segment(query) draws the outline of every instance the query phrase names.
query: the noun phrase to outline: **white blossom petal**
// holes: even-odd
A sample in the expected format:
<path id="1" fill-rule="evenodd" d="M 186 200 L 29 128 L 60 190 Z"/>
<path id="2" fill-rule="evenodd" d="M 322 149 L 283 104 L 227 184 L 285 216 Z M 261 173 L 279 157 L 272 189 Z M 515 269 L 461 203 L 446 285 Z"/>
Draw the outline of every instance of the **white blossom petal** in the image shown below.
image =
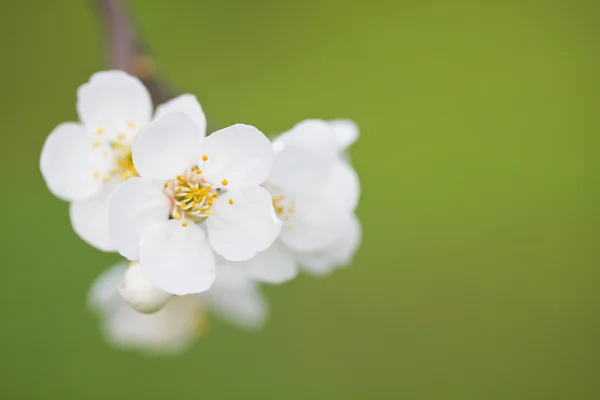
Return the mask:
<path id="1" fill-rule="evenodd" d="M 150 96 L 144 85 L 136 78 L 122 71 L 113 70 L 100 72 L 93 74 L 88 82 L 80 86 L 77 93 L 77 109 L 80 121 L 90 129 L 102 128 L 106 135 L 116 136 L 119 130 L 126 128 L 128 123 L 138 126 L 147 124 L 151 120 L 152 104 Z"/>
<path id="2" fill-rule="evenodd" d="M 169 293 L 177 295 L 183 295 L 203 292 L 209 289 L 215 280 L 215 257 L 209 246 L 204 233 L 201 228 L 190 222 L 188 226 L 182 226 L 182 222 L 178 220 L 168 220 L 150 225 L 143 231 L 140 240 L 140 263 L 149 280 L 156 286 Z"/>
<path id="3" fill-rule="evenodd" d="M 160 105 L 156 108 L 155 118 L 158 118 L 167 114 L 177 112 L 185 113 L 199 129 L 202 138 L 205 136 L 207 123 L 205 115 L 200 104 L 195 96 L 191 94 L 183 94 Z"/>
<path id="4" fill-rule="evenodd" d="M 337 139 L 338 143 L 338 147 L 340 151 L 346 150 L 350 146 L 358 139 L 359 135 L 359 130 L 358 126 L 354 121 L 347 119 L 336 119 L 329 121 L 330 126 L 332 127 Z"/>
<path id="5" fill-rule="evenodd" d="M 122 300 L 119 295 L 117 289 L 124 276 L 127 266 L 127 262 L 121 261 L 103 272 L 94 282 L 88 295 L 88 305 L 91 310 L 102 315 L 108 314 L 121 304 L 122 306 Z"/>
<path id="6" fill-rule="evenodd" d="M 148 224 L 162 220 L 167 220 L 170 212 L 170 200 L 163 194 L 160 183 L 142 178 L 135 177 L 123 182 L 109 201 L 109 232 L 119 253 L 131 260 L 139 260 L 139 241 L 141 233 Z"/>
<path id="7" fill-rule="evenodd" d="M 254 280 L 275 284 L 279 284 L 294 279 L 297 275 L 297 265 L 292 252 L 283 245 L 280 241 L 276 240 L 267 250 L 259 253 L 254 257 L 247 261 L 235 262 L 230 262 L 231 266 L 239 268 L 242 271 L 250 278 Z"/>
<path id="8" fill-rule="evenodd" d="M 301 265 L 302 270 L 314 276 L 324 276 L 328 274 L 336 268 L 350 264 L 353 257 L 361 242 L 361 226 L 357 217 L 353 215 L 350 224 L 341 237 L 330 246 L 322 251 L 314 253 L 297 254 L 298 260 Z"/>
<path id="9" fill-rule="evenodd" d="M 268 180 L 269 183 L 288 190 L 301 190 L 307 186 L 322 183 L 326 181 L 332 165 L 338 156 L 338 142 L 333 130 L 327 122 L 320 120 L 306 120 L 297 124 L 290 130 L 277 137 L 272 143 L 275 150 L 275 157 Z"/>
<path id="10" fill-rule="evenodd" d="M 285 202 L 281 203 L 281 217 L 284 223 L 281 233 L 280 239 L 286 246 L 295 251 L 306 252 L 317 251 L 325 248 L 339 238 L 350 222 L 350 215 L 344 208 L 324 197 L 318 190 L 313 193 L 305 193 L 285 192 Z"/>
<path id="11" fill-rule="evenodd" d="M 103 318 L 103 330 L 108 341 L 117 348 L 124 349 L 136 349 L 151 355 L 172 355 L 177 354 L 188 348 L 194 341 L 204 324 L 204 320 L 198 296 L 176 296 L 169 301 L 164 308 L 153 314 L 143 314 L 134 310 L 121 300 L 119 307 Z"/>
<path id="12" fill-rule="evenodd" d="M 240 327 L 248 329 L 256 329 L 263 325 L 266 320 L 268 313 L 268 306 L 256 283 L 247 278 L 234 267 L 230 267 L 227 263 L 219 262 L 217 268 L 217 277 L 211 289 L 201 294 L 202 301 L 206 304 L 211 311 L 224 320 Z"/>
<path id="13" fill-rule="evenodd" d="M 163 308 L 167 303 L 171 299 L 172 295 L 158 288 L 151 283 L 144 273 L 139 261 L 131 264 L 125 273 L 124 277 L 118 288 L 119 293 L 122 299 L 130 305 L 135 310 L 142 313 L 154 313 Z"/>
<path id="14" fill-rule="evenodd" d="M 108 252 L 117 251 L 109 232 L 109 199 L 116 190 L 119 185 L 112 182 L 104 184 L 100 192 L 94 196 L 84 200 L 72 202 L 70 205 L 70 219 L 74 230 L 84 241 L 100 250 Z"/>
<path id="15" fill-rule="evenodd" d="M 102 153 L 93 147 L 91 137 L 79 123 L 63 123 L 55 128 L 46 139 L 41 153 L 40 164 L 41 172 L 50 191 L 59 198 L 70 201 L 86 199 L 98 193 L 103 183 L 101 177 L 107 169 L 106 160 L 102 157 Z"/>
<path id="16" fill-rule="evenodd" d="M 135 167 L 141 177 L 163 180 L 172 179 L 196 163 L 200 152 L 200 144 L 204 135 L 186 114 L 179 112 L 173 112 L 158 118 L 136 136 L 132 144 L 132 156 Z"/>
<path id="17" fill-rule="evenodd" d="M 357 173 L 348 162 L 340 158 L 333 165 L 330 172 L 329 178 L 322 187 L 322 196 L 341 207 L 348 212 L 353 212 L 357 207 L 360 195 L 360 182 Z"/>
<path id="18" fill-rule="evenodd" d="M 210 244 L 216 252 L 229 261 L 243 261 L 254 257 L 257 253 L 265 250 L 274 242 L 281 230 L 281 223 L 275 214 L 272 204 L 271 196 L 268 191 L 261 187 L 249 185 L 240 185 L 230 189 L 215 200 L 213 207 L 215 214 L 210 216 L 206 222 Z"/>
<path id="19" fill-rule="evenodd" d="M 199 165 L 205 178 L 214 186 L 219 186 L 223 180 L 227 180 L 230 187 L 241 183 L 259 185 L 266 180 L 273 161 L 273 150 L 270 142 L 266 136 L 256 128 L 250 125 L 236 124 L 213 133 L 203 141 L 200 154 L 208 157 L 206 161 L 199 161 Z"/>

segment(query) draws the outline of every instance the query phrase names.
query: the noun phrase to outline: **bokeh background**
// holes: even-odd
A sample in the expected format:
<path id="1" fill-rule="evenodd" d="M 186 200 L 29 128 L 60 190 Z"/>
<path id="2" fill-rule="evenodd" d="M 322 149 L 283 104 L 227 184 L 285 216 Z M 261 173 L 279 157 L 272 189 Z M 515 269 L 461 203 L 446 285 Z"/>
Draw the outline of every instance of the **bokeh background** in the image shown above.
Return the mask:
<path id="1" fill-rule="evenodd" d="M 270 1 L 130 1 L 130 8 L 169 82 L 180 91 L 196 93 L 210 119 L 222 126 L 244 121 L 274 135 L 309 117 L 349 117 L 359 122 L 362 137 L 350 152 L 363 184 L 359 211 L 365 240 L 352 266 L 322 280 L 302 277 L 286 285 L 265 288 L 271 304 L 272 317 L 262 333 L 248 334 L 212 319 L 210 332 L 188 352 L 176 358 L 151 358 L 135 353 L 114 351 L 103 339 L 97 321 L 84 304 L 89 284 L 119 257 L 98 252 L 77 238 L 70 227 L 66 205 L 49 194 L 39 173 L 39 154 L 45 137 L 60 121 L 75 120 L 75 91 L 93 72 L 103 69 L 103 38 L 90 1 L 29 1 L 0 3 L 1 94 L 0 177 L 2 182 L 0 216 L 0 399 L 194 399 L 368 399 L 600 399 L 600 177 L 599 144 L 600 4 L 592 0 L 418 1 L 344 1 L 340 0 Z"/>

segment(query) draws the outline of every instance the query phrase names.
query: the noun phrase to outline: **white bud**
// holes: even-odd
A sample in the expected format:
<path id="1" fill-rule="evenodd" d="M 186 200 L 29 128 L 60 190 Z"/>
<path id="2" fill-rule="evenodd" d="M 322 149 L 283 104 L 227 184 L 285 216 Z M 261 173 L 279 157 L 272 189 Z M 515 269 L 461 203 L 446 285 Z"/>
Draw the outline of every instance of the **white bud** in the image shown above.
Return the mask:
<path id="1" fill-rule="evenodd" d="M 163 308 L 172 296 L 172 295 L 154 286 L 146 277 L 143 272 L 139 262 L 134 262 L 127 270 L 123 280 L 119 286 L 118 290 L 121 297 L 133 308 L 139 312 L 144 313 L 153 313 Z"/>

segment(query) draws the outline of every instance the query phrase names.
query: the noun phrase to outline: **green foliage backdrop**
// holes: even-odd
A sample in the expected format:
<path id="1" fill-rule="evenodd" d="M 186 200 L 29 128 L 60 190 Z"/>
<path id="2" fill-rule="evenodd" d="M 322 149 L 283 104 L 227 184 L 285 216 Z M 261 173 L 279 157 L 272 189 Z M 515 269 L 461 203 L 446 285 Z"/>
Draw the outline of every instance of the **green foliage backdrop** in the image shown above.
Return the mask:
<path id="1" fill-rule="evenodd" d="M 362 136 L 351 152 L 363 185 L 359 211 L 365 239 L 353 265 L 323 280 L 304 277 L 280 287 L 266 287 L 273 315 L 263 332 L 250 335 L 213 320 L 207 336 L 181 357 L 163 359 L 113 351 L 103 340 L 98 324 L 85 307 L 86 292 L 93 279 L 119 257 L 97 252 L 77 238 L 69 225 L 67 205 L 50 195 L 38 171 L 39 151 L 48 132 L 60 122 L 75 119 L 75 88 L 103 67 L 102 38 L 89 1 L 6 1 L 0 5 L 1 93 L 0 177 L 2 184 L 0 215 L 0 398 L 7 399 L 266 399 L 599 399 L 600 325 L 600 210 L 599 114 L 600 8 L 596 1 L 576 0 L 518 1 L 319 1 L 133 1 L 130 5 L 161 67 L 175 88 L 197 94 L 211 121 L 221 126 L 238 122 L 253 124 L 272 135 L 307 117 L 351 117 L 359 123 Z"/>

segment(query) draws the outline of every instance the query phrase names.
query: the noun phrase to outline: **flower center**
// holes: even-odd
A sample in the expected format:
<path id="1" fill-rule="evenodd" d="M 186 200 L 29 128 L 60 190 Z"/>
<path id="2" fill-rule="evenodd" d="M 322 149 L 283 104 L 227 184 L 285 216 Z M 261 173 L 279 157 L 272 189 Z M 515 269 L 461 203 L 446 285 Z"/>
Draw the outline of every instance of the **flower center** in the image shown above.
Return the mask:
<path id="1" fill-rule="evenodd" d="M 92 142 L 92 146 L 102 152 L 102 156 L 109 160 L 107 171 L 102 175 L 99 170 L 94 172 L 94 178 L 97 179 L 101 177 L 104 182 L 108 181 L 113 177 L 125 182 L 128 178 L 140 176 L 135 168 L 132 158 L 131 143 L 133 138 L 139 131 L 143 129 L 143 125 L 137 125 L 132 122 L 127 122 L 124 129 L 116 135 L 116 139 L 104 140 L 96 140 Z M 105 133 L 103 127 L 97 127 L 96 134 L 101 139 Z"/>
<path id="2" fill-rule="evenodd" d="M 132 153 L 131 146 L 123 145 L 118 142 L 116 142 L 112 145 L 115 158 L 115 168 L 111 171 L 112 175 L 115 175 L 124 181 L 132 177 L 139 176 L 135 168 L 132 158 Z"/>
<path id="3" fill-rule="evenodd" d="M 183 220 L 182 226 L 187 226 L 186 218 L 196 223 L 204 221 L 209 216 L 214 214 L 213 201 L 226 191 L 224 188 L 214 188 L 203 178 L 201 169 L 196 166 L 194 166 L 183 175 L 181 175 L 164 183 L 164 191 L 171 200 L 172 204 L 171 217 L 178 220 Z M 224 187 L 229 183 L 225 179 L 221 183 Z M 206 161 L 207 157 L 205 155 L 202 160 Z M 228 204 L 233 204 L 231 198 Z"/>
<path id="4" fill-rule="evenodd" d="M 292 226 L 289 220 L 290 215 L 294 213 L 295 209 L 295 201 L 292 199 L 286 198 L 286 196 L 273 188 L 268 187 L 268 189 L 272 196 L 272 203 L 275 211 L 283 224 L 283 228 L 288 230 L 292 230 Z"/>

